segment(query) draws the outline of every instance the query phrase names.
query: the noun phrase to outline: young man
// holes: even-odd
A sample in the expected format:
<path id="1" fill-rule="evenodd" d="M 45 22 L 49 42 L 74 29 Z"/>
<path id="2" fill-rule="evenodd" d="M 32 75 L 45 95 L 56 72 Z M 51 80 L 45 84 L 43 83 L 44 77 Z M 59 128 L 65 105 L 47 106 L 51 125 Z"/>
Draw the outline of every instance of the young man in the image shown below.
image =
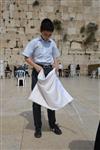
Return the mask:
<path id="1" fill-rule="evenodd" d="M 58 64 L 58 62 L 59 52 L 55 43 L 52 39 L 50 39 L 51 36 L 54 30 L 54 26 L 51 20 L 47 18 L 41 22 L 40 30 L 41 34 L 41 36 L 37 38 L 36 38 L 29 42 L 24 51 L 23 50 L 23 54 L 25 57 L 26 62 L 32 66 L 33 67 L 32 76 L 32 90 L 37 82 L 37 78 L 38 74 L 41 70 L 42 69 L 44 70 L 45 76 L 55 67 L 57 70 Z M 40 138 L 42 135 L 41 129 L 42 125 L 41 118 L 41 106 L 36 103 L 33 102 L 33 113 L 35 129 L 35 134 L 33 135 L 37 138 Z M 50 128 L 54 133 L 59 135 L 62 134 L 62 131 L 61 131 L 56 123 L 55 111 L 49 109 L 47 110 L 48 114 L 48 119 Z"/>

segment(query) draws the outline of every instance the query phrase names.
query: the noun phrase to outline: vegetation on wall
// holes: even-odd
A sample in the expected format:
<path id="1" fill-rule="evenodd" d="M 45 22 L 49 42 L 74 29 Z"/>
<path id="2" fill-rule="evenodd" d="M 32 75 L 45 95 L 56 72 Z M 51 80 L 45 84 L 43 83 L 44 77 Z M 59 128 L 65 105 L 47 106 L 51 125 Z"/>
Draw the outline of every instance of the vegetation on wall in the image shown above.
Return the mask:
<path id="1" fill-rule="evenodd" d="M 90 24 L 89 22 L 86 26 L 82 26 L 80 30 L 80 32 L 82 35 L 82 37 L 84 37 L 83 41 L 83 45 L 86 46 L 93 44 L 92 43 L 97 41 L 95 35 L 95 34 L 98 29 L 98 25 L 95 23 L 90 22 Z"/>
<path id="2" fill-rule="evenodd" d="M 54 20 L 53 21 L 53 22 L 55 30 L 60 31 L 62 30 L 61 21 L 56 19 Z"/>
<path id="3" fill-rule="evenodd" d="M 67 38 L 67 34 L 64 34 L 63 38 L 63 42 L 66 42 L 68 37 Z"/>
<path id="4" fill-rule="evenodd" d="M 33 8 L 35 6 L 39 6 L 39 2 L 37 0 L 33 2 Z"/>

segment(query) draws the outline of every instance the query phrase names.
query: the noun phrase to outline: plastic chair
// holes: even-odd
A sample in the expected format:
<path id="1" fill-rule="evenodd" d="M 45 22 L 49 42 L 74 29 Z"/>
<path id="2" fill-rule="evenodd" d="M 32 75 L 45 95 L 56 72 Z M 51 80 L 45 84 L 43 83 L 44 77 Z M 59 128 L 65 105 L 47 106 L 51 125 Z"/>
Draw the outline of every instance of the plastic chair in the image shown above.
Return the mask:
<path id="1" fill-rule="evenodd" d="M 91 74 L 92 79 L 93 78 L 96 78 L 96 70 L 93 70 Z"/>
<path id="2" fill-rule="evenodd" d="M 98 67 L 98 80 L 100 77 L 100 67 Z"/>
<path id="3" fill-rule="evenodd" d="M 22 81 L 23 88 L 25 85 L 25 71 L 23 70 L 17 70 L 16 72 L 17 84 L 19 88 L 20 84 L 20 81 Z"/>

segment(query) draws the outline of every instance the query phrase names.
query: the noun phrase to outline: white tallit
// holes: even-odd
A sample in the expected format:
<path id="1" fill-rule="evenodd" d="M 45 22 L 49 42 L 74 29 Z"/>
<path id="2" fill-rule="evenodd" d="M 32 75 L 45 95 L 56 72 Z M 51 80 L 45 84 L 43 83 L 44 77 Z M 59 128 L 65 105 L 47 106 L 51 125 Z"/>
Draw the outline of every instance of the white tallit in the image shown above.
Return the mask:
<path id="1" fill-rule="evenodd" d="M 37 83 L 34 88 L 29 97 L 29 99 L 38 104 L 40 104 L 40 105 L 52 110 L 57 110 L 63 107 L 67 104 L 71 102 L 74 99 L 71 96 L 64 88 L 56 74 L 55 69 L 53 69 L 45 78 L 44 72 L 45 71 L 41 70 L 38 76 L 38 80 Z"/>

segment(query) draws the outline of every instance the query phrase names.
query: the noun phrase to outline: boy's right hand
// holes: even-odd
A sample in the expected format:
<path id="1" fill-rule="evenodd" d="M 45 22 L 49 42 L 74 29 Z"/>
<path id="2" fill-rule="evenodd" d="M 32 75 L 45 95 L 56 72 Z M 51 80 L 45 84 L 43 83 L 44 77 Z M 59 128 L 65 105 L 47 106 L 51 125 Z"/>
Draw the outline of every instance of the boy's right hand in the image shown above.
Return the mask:
<path id="1" fill-rule="evenodd" d="M 43 69 L 40 65 L 35 64 L 34 68 L 35 68 L 38 73 Z"/>
<path id="2" fill-rule="evenodd" d="M 25 61 L 29 64 L 34 68 L 35 68 L 37 72 L 40 72 L 43 68 L 39 65 L 33 62 L 32 58 L 28 57 L 25 57 Z"/>

